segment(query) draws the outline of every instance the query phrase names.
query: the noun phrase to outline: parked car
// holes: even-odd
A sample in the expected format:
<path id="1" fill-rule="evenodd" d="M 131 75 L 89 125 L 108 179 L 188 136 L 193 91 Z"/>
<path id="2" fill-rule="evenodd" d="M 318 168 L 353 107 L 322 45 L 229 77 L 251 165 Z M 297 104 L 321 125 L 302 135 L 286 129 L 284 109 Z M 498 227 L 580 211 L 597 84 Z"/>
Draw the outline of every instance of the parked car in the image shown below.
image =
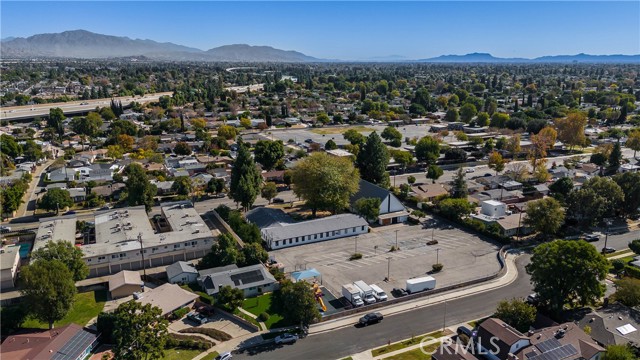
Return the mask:
<path id="1" fill-rule="evenodd" d="M 110 210 L 111 208 L 111 206 L 109 205 L 105 205 L 101 207 L 97 210 Z"/>
<path id="2" fill-rule="evenodd" d="M 213 198 L 225 198 L 226 196 L 226 194 L 224 193 L 219 193 L 214 195 L 213 194 Z"/>
<path id="3" fill-rule="evenodd" d="M 371 324 L 377 323 L 383 320 L 383 316 L 380 312 L 376 312 L 374 313 L 370 313 L 360 318 L 358 323 L 363 326 L 367 326 Z"/>
<path id="4" fill-rule="evenodd" d="M 467 168 L 466 171 L 466 173 L 471 173 L 475 172 L 475 169 L 473 168 Z"/>
<path id="5" fill-rule="evenodd" d="M 11 228 L 7 226 L 0 226 L 0 232 L 3 233 L 10 232 L 11 230 Z"/>
<path id="6" fill-rule="evenodd" d="M 605 247 L 602 249 L 602 253 L 604 254 L 608 254 L 613 253 L 617 250 L 615 248 L 611 247 Z"/>
<path id="7" fill-rule="evenodd" d="M 434 245 L 438 244 L 438 240 L 431 240 L 427 242 L 427 245 Z"/>
<path id="8" fill-rule="evenodd" d="M 187 319 L 192 321 L 199 325 L 200 325 L 204 324 L 208 322 L 208 319 L 204 316 L 198 313 L 192 312 L 187 315 Z"/>
<path id="9" fill-rule="evenodd" d="M 402 297 L 408 295 L 407 291 L 405 289 L 401 288 L 393 288 L 391 292 L 395 297 Z"/>
<path id="10" fill-rule="evenodd" d="M 537 304 L 539 302 L 538 295 L 537 293 L 532 293 L 527 296 L 526 302 L 533 305 Z"/>
<path id="11" fill-rule="evenodd" d="M 467 336 L 468 338 L 472 338 L 473 334 L 472 330 L 464 326 L 459 326 L 456 332 L 458 336 L 459 336 L 463 334 Z"/>
<path id="12" fill-rule="evenodd" d="M 72 215 L 76 214 L 76 211 L 75 211 L 71 210 L 73 211 L 68 211 L 63 214 L 64 215 Z"/>
<path id="13" fill-rule="evenodd" d="M 589 234 L 584 236 L 585 241 L 590 242 L 595 242 L 599 240 L 600 238 L 601 237 L 595 234 Z"/>
<path id="14" fill-rule="evenodd" d="M 309 138 L 310 139 L 306 139 L 304 140 L 305 142 L 311 144 L 309 143 L 313 143 L 313 140 Z"/>
<path id="15" fill-rule="evenodd" d="M 298 340 L 298 336 L 294 334 L 286 333 L 281 335 L 280 335 L 275 338 L 275 343 L 278 344 L 290 344 L 294 343 Z"/>
<path id="16" fill-rule="evenodd" d="M 284 199 L 280 198 L 275 198 L 271 201 L 274 203 L 283 203 L 285 202 Z"/>
<path id="17" fill-rule="evenodd" d="M 494 176 L 490 173 L 486 173 L 485 172 L 484 177 L 489 177 Z"/>
<path id="18" fill-rule="evenodd" d="M 230 352 L 226 352 L 219 355 L 214 359 L 217 360 L 228 360 L 232 359 L 232 354 Z"/>

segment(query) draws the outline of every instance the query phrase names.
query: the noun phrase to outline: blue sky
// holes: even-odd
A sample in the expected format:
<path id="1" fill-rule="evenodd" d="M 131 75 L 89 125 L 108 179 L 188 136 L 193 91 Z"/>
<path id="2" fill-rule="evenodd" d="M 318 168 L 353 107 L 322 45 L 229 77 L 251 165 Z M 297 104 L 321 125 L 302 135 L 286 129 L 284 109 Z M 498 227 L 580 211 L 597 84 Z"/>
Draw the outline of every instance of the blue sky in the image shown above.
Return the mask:
<path id="1" fill-rule="evenodd" d="M 579 1 L 544 2 L 508 1 L 455 1 L 371 2 L 361 1 L 339 2 L 294 1 L 230 2 L 205 1 L 193 2 L 159 1 L 125 2 L 106 1 L 36 2 L 32 1 L 12 2 L 2 0 L 0 4 L 1 37 L 21 36 L 81 29 L 104 34 L 176 43 L 205 50 L 226 44 L 245 43 L 253 45 L 267 45 L 286 50 L 295 50 L 318 58 L 341 59 L 363 59 L 396 55 L 411 59 L 425 58 L 446 54 L 463 54 L 473 52 L 487 52 L 500 57 L 532 57 L 551 55 L 584 53 L 595 54 L 640 54 L 640 1 L 613 2 Z"/>

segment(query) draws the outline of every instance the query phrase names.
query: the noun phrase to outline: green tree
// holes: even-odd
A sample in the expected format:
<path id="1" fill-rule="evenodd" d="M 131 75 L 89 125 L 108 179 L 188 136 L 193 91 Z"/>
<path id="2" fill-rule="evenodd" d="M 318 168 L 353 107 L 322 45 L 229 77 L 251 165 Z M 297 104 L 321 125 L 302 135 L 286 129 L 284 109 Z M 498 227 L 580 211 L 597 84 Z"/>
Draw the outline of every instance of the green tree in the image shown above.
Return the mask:
<path id="1" fill-rule="evenodd" d="M 128 177 L 126 182 L 127 200 L 129 206 L 145 205 L 146 212 L 149 212 L 153 206 L 154 196 L 156 195 L 157 189 L 155 185 L 151 184 L 143 167 L 137 163 L 132 163 L 125 168 L 125 172 Z"/>
<path id="2" fill-rule="evenodd" d="M 175 178 L 172 185 L 170 189 L 179 195 L 188 196 L 193 189 L 193 185 L 189 176 L 179 176 Z"/>
<path id="3" fill-rule="evenodd" d="M 347 208 L 349 204 L 349 200 L 352 195 L 356 193 L 359 187 L 359 175 L 358 170 L 354 168 L 353 164 L 350 160 L 338 157 L 333 157 L 325 153 L 313 153 L 312 155 L 299 161 L 292 170 L 293 191 L 299 197 L 305 200 L 315 216 L 318 209 L 326 209 L 335 212 Z"/>
<path id="4" fill-rule="evenodd" d="M 117 118 L 113 111 L 111 108 L 105 107 L 101 109 L 100 110 L 99 112 L 101 116 L 105 121 L 110 121 L 115 119 Z"/>
<path id="5" fill-rule="evenodd" d="M 270 203 L 273 198 L 277 196 L 278 193 L 276 184 L 273 182 L 267 182 L 263 184 L 261 191 L 261 196 L 265 199 Z"/>
<path id="6" fill-rule="evenodd" d="M 581 188 L 572 190 L 566 200 L 566 217 L 582 225 L 592 225 L 601 219 L 604 213 L 606 205 L 606 199 L 599 195 L 594 190 Z M 584 204 L 589 204 L 589 206 L 584 206 Z"/>
<path id="7" fill-rule="evenodd" d="M 268 259 L 268 254 L 266 250 L 262 246 L 260 243 L 249 243 L 244 246 L 242 250 L 242 265 L 245 266 L 256 265 L 254 264 L 265 263 Z"/>
<path id="8" fill-rule="evenodd" d="M 383 131 L 381 134 L 381 137 L 386 140 L 390 142 L 391 146 L 397 147 L 401 146 L 402 142 L 402 133 L 392 126 L 387 126 Z"/>
<path id="9" fill-rule="evenodd" d="M 326 142 L 326 143 L 324 147 L 325 150 L 334 150 L 338 148 L 338 147 L 334 140 L 330 139 Z"/>
<path id="10" fill-rule="evenodd" d="M 54 129 L 54 130 L 60 138 L 64 134 L 64 127 L 63 122 L 66 118 L 61 108 L 50 108 L 49 116 L 47 120 L 47 125 Z"/>
<path id="11" fill-rule="evenodd" d="M 32 252 L 31 257 L 31 262 L 42 260 L 48 261 L 57 260 L 63 263 L 71 272 L 74 281 L 79 281 L 85 279 L 89 273 L 89 270 L 83 258 L 83 254 L 82 250 L 71 243 L 64 240 L 53 241 L 49 240 L 46 245 Z"/>
<path id="12" fill-rule="evenodd" d="M 239 148 L 237 156 L 232 169 L 230 184 L 230 193 L 231 197 L 236 203 L 240 203 L 242 207 L 246 212 L 253 204 L 260 190 L 260 186 L 262 182 L 262 178 L 258 169 L 246 145 L 240 140 L 238 143 Z"/>
<path id="13" fill-rule="evenodd" d="M 361 149 L 358 155 L 356 163 L 362 177 L 365 180 L 385 188 L 389 186 L 389 177 L 386 170 L 390 157 L 386 147 L 382 142 L 378 135 L 374 130 L 367 138 L 366 142 Z"/>
<path id="14" fill-rule="evenodd" d="M 417 159 L 421 162 L 425 162 L 429 165 L 434 164 L 437 160 L 440 154 L 440 145 L 437 139 L 430 136 L 425 136 L 419 140 L 415 147 L 415 154 Z"/>
<path id="15" fill-rule="evenodd" d="M 430 164 L 427 169 L 426 176 L 427 178 L 432 180 L 432 183 L 436 184 L 434 182 L 444 174 L 443 169 L 438 166 L 434 164 Z"/>
<path id="16" fill-rule="evenodd" d="M 114 343 L 114 358 L 125 360 L 147 360 L 163 358 L 165 344 L 168 337 L 168 321 L 162 317 L 162 310 L 150 304 L 143 305 L 139 302 L 131 300 L 118 306 L 115 312 L 115 323 L 113 335 Z"/>
<path id="17" fill-rule="evenodd" d="M 492 170 L 496 171 L 496 175 L 497 175 L 504 170 L 506 163 L 502 156 L 499 152 L 495 151 L 494 151 L 489 155 L 488 164 L 489 168 L 494 169 Z"/>
<path id="18" fill-rule="evenodd" d="M 238 133 L 235 127 L 228 125 L 223 125 L 218 128 L 218 130 L 217 135 L 223 137 L 228 140 L 230 140 L 235 139 Z"/>
<path id="19" fill-rule="evenodd" d="M 438 211 L 444 216 L 448 218 L 459 220 L 464 216 L 469 215 L 473 209 L 473 205 L 465 199 L 448 198 L 443 200 L 438 203 Z"/>
<path id="20" fill-rule="evenodd" d="M 323 112 L 321 112 L 317 114 L 316 119 L 317 122 L 324 124 L 328 123 L 330 120 L 329 116 L 325 113 Z"/>
<path id="21" fill-rule="evenodd" d="M 292 323 L 301 324 L 304 326 L 308 325 L 320 319 L 320 315 L 314 293 L 311 287 L 305 281 L 293 283 L 289 281 L 285 281 L 281 286 L 280 293 L 281 303 L 287 304 L 285 317 L 289 319 Z"/>
<path id="22" fill-rule="evenodd" d="M 211 251 L 204 256 L 198 266 L 200 269 L 204 269 L 224 266 L 236 263 L 239 257 L 237 247 L 237 243 L 231 235 L 227 233 L 222 233 L 217 237 L 217 241 L 211 246 Z"/>
<path id="23" fill-rule="evenodd" d="M 241 306 L 244 300 L 244 295 L 242 289 L 234 288 L 228 285 L 220 287 L 217 297 L 218 303 L 223 305 L 228 310 L 232 312 L 236 309 Z"/>
<path id="24" fill-rule="evenodd" d="M 59 209 L 72 206 L 74 203 L 68 191 L 63 189 L 57 188 L 52 188 L 47 191 L 40 201 L 38 207 L 47 210 L 51 211 L 55 210 L 59 211 Z"/>
<path id="25" fill-rule="evenodd" d="M 563 240 L 557 240 L 552 242 L 541 244 L 534 249 L 530 264 L 526 266 L 527 273 L 531 275 L 531 281 L 542 304 L 548 304 L 551 310 L 557 314 L 561 312 L 564 306 L 577 304 L 583 306 L 593 303 L 603 296 L 605 287 L 602 283 L 605 278 L 610 265 L 606 258 L 597 251 L 595 247 L 585 241 Z"/>
<path id="26" fill-rule="evenodd" d="M 596 176 L 588 180 L 583 184 L 582 189 L 587 190 L 592 190 L 599 196 L 603 198 L 605 205 L 603 209 L 603 216 L 611 217 L 615 215 L 622 205 L 624 201 L 624 194 L 620 186 L 613 180 L 607 177 L 600 177 Z"/>
<path id="27" fill-rule="evenodd" d="M 23 287 L 21 293 L 25 298 L 26 303 L 32 316 L 41 321 L 48 323 L 50 329 L 52 329 L 55 321 L 59 321 L 66 315 L 73 305 L 75 295 L 77 291 L 74 282 L 72 273 L 63 262 L 56 260 L 38 260 L 22 268 L 21 273 L 21 278 Z"/>
<path id="28" fill-rule="evenodd" d="M 559 179 L 549 186 L 549 190 L 551 191 L 551 195 L 558 200 L 563 203 L 569 195 L 573 189 L 573 182 L 570 178 L 565 176 Z"/>
<path id="29" fill-rule="evenodd" d="M 175 145 L 174 149 L 174 153 L 178 155 L 190 155 L 192 152 L 191 146 L 185 142 L 179 142 Z"/>
<path id="30" fill-rule="evenodd" d="M 489 121 L 490 117 L 488 113 L 484 112 L 481 112 L 477 114 L 476 123 L 477 126 L 483 127 L 489 125 Z"/>
<path id="31" fill-rule="evenodd" d="M 272 170 L 276 165 L 284 156 L 284 146 L 282 141 L 259 140 L 256 144 L 254 149 L 255 161 L 261 164 L 264 169 L 268 171 Z"/>
<path id="32" fill-rule="evenodd" d="M 458 110 L 454 108 L 451 108 L 447 110 L 444 118 L 444 121 L 451 122 L 457 122 L 459 119 L 459 114 Z"/>
<path id="33" fill-rule="evenodd" d="M 354 208 L 357 214 L 361 216 L 368 221 L 374 221 L 378 218 L 381 202 L 379 198 L 360 198 L 354 203 Z"/>
<path id="34" fill-rule="evenodd" d="M 89 137 L 95 137 L 98 133 L 103 122 L 99 115 L 95 112 L 91 112 L 85 117 L 78 117 L 73 119 L 70 124 L 73 131 L 78 134 L 85 135 Z"/>
<path id="35" fill-rule="evenodd" d="M 624 195 L 624 199 L 622 205 L 622 209 L 624 213 L 629 215 L 637 213 L 640 206 L 640 173 L 634 172 L 627 172 L 615 175 L 613 179 L 620 187 Z"/>
<path id="36" fill-rule="evenodd" d="M 213 178 L 208 181 L 206 188 L 206 192 L 209 193 L 213 193 L 218 194 L 224 191 L 225 187 L 225 184 L 224 179 L 220 178 Z"/>
<path id="37" fill-rule="evenodd" d="M 505 128 L 506 124 L 509 119 L 510 118 L 508 114 L 502 113 L 497 113 L 497 112 L 492 115 L 490 123 L 491 128 L 492 127 L 501 128 Z"/>
<path id="38" fill-rule="evenodd" d="M 635 254 L 640 255 L 640 239 L 636 239 L 636 240 L 631 241 L 628 246 Z"/>
<path id="39" fill-rule="evenodd" d="M 353 145 L 356 145 L 363 146 L 367 139 L 364 135 L 357 131 L 353 129 L 346 130 L 343 134 L 344 139 L 348 141 Z"/>
<path id="40" fill-rule="evenodd" d="M 631 131 L 630 130 L 627 140 L 625 144 L 625 146 L 633 150 L 634 151 L 634 155 L 633 156 L 635 160 L 636 156 L 636 152 L 640 150 L 640 129 L 635 129 Z"/>
<path id="41" fill-rule="evenodd" d="M 606 353 L 603 360 L 633 360 L 637 359 L 637 358 L 632 348 L 627 344 L 617 345 L 613 344 L 606 347 Z"/>
<path id="42" fill-rule="evenodd" d="M 451 191 L 451 197 L 458 199 L 466 199 L 468 195 L 468 190 L 465 178 L 466 175 L 461 166 L 457 172 L 453 180 L 453 185 Z"/>
<path id="43" fill-rule="evenodd" d="M 391 154 L 396 163 L 398 163 L 404 170 L 408 166 L 412 165 L 414 162 L 414 158 L 413 156 L 410 152 L 406 151 L 396 150 L 392 150 Z"/>
<path id="44" fill-rule="evenodd" d="M 629 307 L 634 307 L 640 305 L 640 280 L 638 279 L 628 277 L 615 281 L 616 291 L 613 296 L 613 300 L 618 301 Z"/>
<path id="45" fill-rule="evenodd" d="M 608 171 L 613 174 L 617 172 L 620 166 L 623 157 L 622 156 L 621 147 L 619 142 L 616 142 L 613 147 L 608 159 L 608 162 L 609 166 Z"/>
<path id="46" fill-rule="evenodd" d="M 550 197 L 529 202 L 526 209 L 526 215 L 524 219 L 524 223 L 538 232 L 550 235 L 555 234 L 560 228 L 564 222 L 565 214 L 561 205 L 555 198 Z"/>
<path id="47" fill-rule="evenodd" d="M 526 333 L 535 320 L 537 309 L 533 306 L 520 299 L 515 298 L 509 301 L 505 300 L 499 302 L 494 317 L 498 318 L 523 333 Z"/>
<path id="48" fill-rule="evenodd" d="M 469 123 L 473 117 L 477 114 L 477 110 L 475 106 L 474 105 L 470 103 L 465 103 L 460 109 L 460 116 L 462 120 L 466 123 Z"/>
<path id="49" fill-rule="evenodd" d="M 22 147 L 15 141 L 14 137 L 3 133 L 0 137 L 0 149 L 2 154 L 6 155 L 11 158 L 16 158 L 22 154 Z"/>

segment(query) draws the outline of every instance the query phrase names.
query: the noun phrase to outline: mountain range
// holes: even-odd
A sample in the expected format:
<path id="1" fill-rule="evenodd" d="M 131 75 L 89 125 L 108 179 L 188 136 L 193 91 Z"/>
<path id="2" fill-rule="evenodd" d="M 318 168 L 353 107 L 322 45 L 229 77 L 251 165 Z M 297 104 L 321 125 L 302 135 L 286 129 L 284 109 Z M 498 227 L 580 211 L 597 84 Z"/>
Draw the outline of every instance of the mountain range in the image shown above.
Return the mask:
<path id="1" fill-rule="evenodd" d="M 225 45 L 204 51 L 194 48 L 167 42 L 162 43 L 151 40 L 145 40 L 98 34 L 83 30 L 74 30 L 60 33 L 40 34 L 26 38 L 14 37 L 3 38 L 0 44 L 0 58 L 70 58 L 93 59 L 141 57 L 151 60 L 186 61 L 264 62 L 339 62 L 343 60 L 331 60 L 315 58 L 296 51 L 286 51 L 267 46 L 252 46 L 244 44 Z M 520 58 L 499 58 L 487 53 L 473 53 L 464 55 L 444 55 L 432 58 L 411 60 L 399 55 L 386 56 L 357 61 L 429 63 L 555 63 L 640 63 L 640 55 L 592 55 L 586 54 L 547 56 L 532 59 Z"/>

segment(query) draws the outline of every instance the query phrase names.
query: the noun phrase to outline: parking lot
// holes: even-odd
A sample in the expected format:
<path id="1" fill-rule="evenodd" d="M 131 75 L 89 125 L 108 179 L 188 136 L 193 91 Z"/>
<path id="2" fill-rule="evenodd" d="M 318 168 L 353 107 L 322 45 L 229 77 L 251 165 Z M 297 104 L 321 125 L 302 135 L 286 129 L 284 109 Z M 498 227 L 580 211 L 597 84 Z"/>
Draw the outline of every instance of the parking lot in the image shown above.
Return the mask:
<path id="1" fill-rule="evenodd" d="M 400 224 L 373 228 L 370 233 L 358 236 L 333 240 L 272 251 L 269 255 L 285 265 L 285 272 L 291 272 L 307 268 L 315 268 L 322 274 L 321 283 L 337 297 L 341 297 L 341 285 L 362 279 L 369 284 L 376 284 L 388 293 L 395 287 L 405 287 L 405 279 L 427 275 L 431 270 L 432 263 L 441 262 L 445 268 L 439 273 L 433 275 L 437 281 L 437 288 L 490 275 L 500 270 L 496 255 L 500 245 L 480 239 L 475 235 L 442 223 L 435 226 L 412 225 Z M 350 261 L 349 257 L 355 252 L 362 253 L 363 259 Z M 396 234 L 399 251 L 391 252 L 391 247 L 396 245 Z M 438 241 L 438 245 L 426 245 L 432 238 Z M 384 281 L 388 274 L 391 280 Z"/>

